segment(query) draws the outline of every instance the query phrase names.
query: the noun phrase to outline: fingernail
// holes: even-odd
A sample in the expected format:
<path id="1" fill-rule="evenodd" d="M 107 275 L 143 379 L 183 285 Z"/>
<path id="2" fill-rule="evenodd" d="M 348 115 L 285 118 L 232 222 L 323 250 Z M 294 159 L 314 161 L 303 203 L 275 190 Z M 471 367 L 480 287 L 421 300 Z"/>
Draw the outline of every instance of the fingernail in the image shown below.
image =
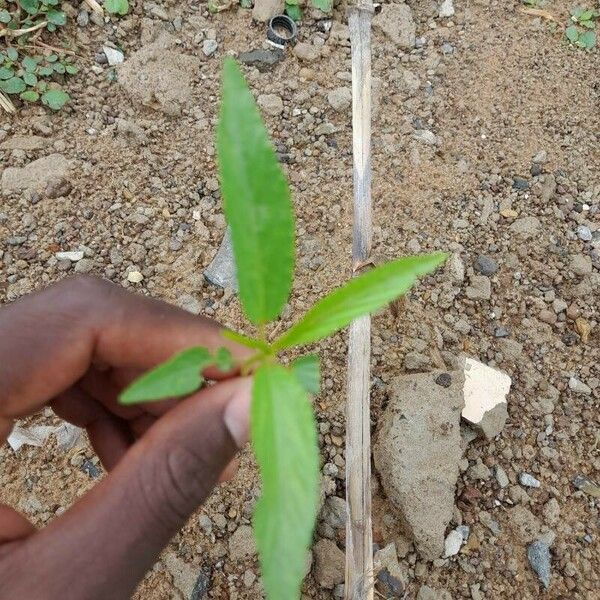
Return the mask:
<path id="1" fill-rule="evenodd" d="M 236 443 L 237 447 L 240 449 L 248 442 L 249 436 L 249 417 L 251 398 L 252 378 L 244 378 L 240 380 L 239 387 L 234 394 L 225 409 L 224 416 L 224 422 L 230 434 Z"/>

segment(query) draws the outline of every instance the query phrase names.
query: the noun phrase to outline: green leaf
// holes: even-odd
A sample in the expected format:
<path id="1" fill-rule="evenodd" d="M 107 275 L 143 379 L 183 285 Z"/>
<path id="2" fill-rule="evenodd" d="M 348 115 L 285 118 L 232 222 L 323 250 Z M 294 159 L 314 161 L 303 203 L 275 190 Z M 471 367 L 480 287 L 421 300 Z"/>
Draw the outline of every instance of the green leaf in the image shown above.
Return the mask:
<path id="1" fill-rule="evenodd" d="M 585 31 L 579 36 L 578 43 L 581 47 L 586 49 L 590 49 L 594 47 L 596 43 L 596 35 L 594 31 Z"/>
<path id="2" fill-rule="evenodd" d="M 59 62 L 57 62 L 53 64 L 53 69 L 56 73 L 63 74 L 64 74 L 66 70 L 65 65 Z"/>
<path id="3" fill-rule="evenodd" d="M 293 20 L 297 22 L 301 19 L 301 11 L 300 7 L 296 4 L 286 3 L 284 12 Z"/>
<path id="4" fill-rule="evenodd" d="M 11 78 L 14 77 L 14 70 L 9 68 L 4 67 L 0 67 L 0 80 L 6 80 Z"/>
<path id="5" fill-rule="evenodd" d="M 56 29 L 56 25 L 52 23 L 49 22 L 46 27 L 46 29 L 50 32 L 54 32 Z"/>
<path id="6" fill-rule="evenodd" d="M 32 73 L 24 73 L 22 77 L 25 84 L 31 87 L 34 87 L 37 83 L 37 77 Z"/>
<path id="7" fill-rule="evenodd" d="M 12 18 L 10 13 L 7 10 L 3 9 L 1 10 L 0 11 L 0 23 L 4 23 L 5 24 L 10 22 Z"/>
<path id="8" fill-rule="evenodd" d="M 581 21 L 588 21 L 594 18 L 595 14 L 594 10 L 589 10 L 589 9 L 584 11 L 579 15 L 578 19 Z"/>
<path id="9" fill-rule="evenodd" d="M 13 77 L 6 80 L 0 81 L 0 91 L 4 92 L 8 94 L 18 94 L 22 92 L 26 89 L 26 85 L 24 81 L 19 77 Z"/>
<path id="10" fill-rule="evenodd" d="M 580 7 L 575 7 L 570 11 L 571 15 L 577 19 L 579 19 L 584 12 L 584 9 Z"/>
<path id="11" fill-rule="evenodd" d="M 70 99 L 70 97 L 67 93 L 60 89 L 50 89 L 42 94 L 42 102 L 50 108 L 54 110 L 58 110 L 64 106 Z"/>
<path id="12" fill-rule="evenodd" d="M 243 8 L 247 9 L 252 8 L 253 4 L 252 0 L 240 0 L 240 6 Z"/>
<path id="13" fill-rule="evenodd" d="M 270 346 L 265 342 L 261 340 L 255 339 L 233 331 L 231 330 L 222 330 L 221 333 L 222 337 L 229 340 L 252 349 L 259 350 L 268 353 L 270 350 Z"/>
<path id="14" fill-rule="evenodd" d="M 24 11 L 30 14 L 35 15 L 39 12 L 39 8 L 40 8 L 38 0 L 19 0 L 19 4 Z"/>
<path id="15" fill-rule="evenodd" d="M 320 363 L 318 355 L 314 354 L 310 354 L 300 357 L 294 360 L 291 365 L 292 372 L 302 386 L 305 391 L 312 394 L 318 394 L 320 389 Z"/>
<path id="16" fill-rule="evenodd" d="M 220 175 L 225 214 L 230 227 L 238 279 L 240 300 L 248 319 L 257 325 L 275 319 L 288 298 L 291 287 L 294 258 L 294 223 L 290 196 L 287 184 L 253 98 L 235 61 L 229 57 L 225 62 L 223 72 L 223 90 L 217 140 Z"/>
<path id="17" fill-rule="evenodd" d="M 35 58 L 28 56 L 26 56 L 22 59 L 21 64 L 23 68 L 24 68 L 26 72 L 33 73 L 37 67 L 38 63 L 38 62 Z"/>
<path id="18" fill-rule="evenodd" d="M 381 265 L 362 275 L 351 280 L 319 301 L 293 326 L 271 345 L 276 351 L 287 347 L 314 342 L 346 326 L 354 319 L 362 315 L 374 312 L 410 289 L 418 277 L 429 273 L 445 260 L 446 256 L 443 252 L 427 255 L 406 257 Z"/>
<path id="19" fill-rule="evenodd" d="M 46 61 L 49 63 L 53 63 L 57 61 L 58 59 L 58 55 L 54 54 L 51 54 L 46 57 Z"/>
<path id="20" fill-rule="evenodd" d="M 224 373 L 228 372 L 232 369 L 234 365 L 232 356 L 229 350 L 224 347 L 219 347 L 216 352 L 214 357 L 215 363 L 218 370 Z"/>
<path id="21" fill-rule="evenodd" d="M 39 98 L 39 93 L 33 90 L 29 90 L 22 92 L 19 96 L 21 100 L 28 102 L 36 102 Z"/>
<path id="22" fill-rule="evenodd" d="M 6 51 L 7 57 L 12 61 L 14 62 L 18 60 L 18 53 L 16 49 L 11 47 L 10 47 L 6 49 Z"/>
<path id="23" fill-rule="evenodd" d="M 322 12 L 329 13 L 332 11 L 333 5 L 333 0 L 312 0 L 312 5 L 316 8 L 322 11 Z"/>
<path id="24" fill-rule="evenodd" d="M 60 26 L 65 25 L 66 21 L 66 16 L 64 12 L 59 10 L 52 9 L 47 11 L 46 18 L 49 23 Z"/>
<path id="25" fill-rule="evenodd" d="M 126 15 L 129 10 L 129 5 L 128 0 L 105 0 L 104 7 L 110 14 Z"/>
<path id="26" fill-rule="evenodd" d="M 567 27 L 565 31 L 565 34 L 568 40 L 572 42 L 576 42 L 578 40 L 579 34 L 578 30 L 576 26 L 572 25 L 572 26 Z"/>
<path id="27" fill-rule="evenodd" d="M 126 405 L 189 395 L 198 389 L 204 380 L 201 373 L 203 369 L 213 362 L 210 352 L 204 347 L 192 347 L 181 352 L 144 374 L 127 387 L 119 396 L 119 402 Z"/>
<path id="28" fill-rule="evenodd" d="M 39 76 L 48 76 L 52 74 L 54 69 L 50 66 L 40 66 L 37 71 Z"/>
<path id="29" fill-rule="evenodd" d="M 259 552 L 263 583 L 269 600 L 298 600 L 317 509 L 319 474 L 319 459 L 314 417 L 305 393 L 296 378 L 284 367 L 276 365 L 262 365 L 256 372 L 253 385 L 251 413 L 251 437 L 262 480 L 262 494 L 257 503 L 254 516 L 254 531 Z"/>
<path id="30" fill-rule="evenodd" d="M 79 70 L 77 66 L 70 64 L 66 64 L 65 67 L 67 73 L 72 75 L 77 73 Z"/>

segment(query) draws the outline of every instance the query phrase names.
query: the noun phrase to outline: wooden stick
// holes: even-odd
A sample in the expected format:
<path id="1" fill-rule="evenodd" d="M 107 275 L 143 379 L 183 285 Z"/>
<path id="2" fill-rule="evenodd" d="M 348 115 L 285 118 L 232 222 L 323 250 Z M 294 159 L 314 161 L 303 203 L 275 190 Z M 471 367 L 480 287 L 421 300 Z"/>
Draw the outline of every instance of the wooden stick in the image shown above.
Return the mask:
<path id="1" fill-rule="evenodd" d="M 346 600 L 373 600 L 373 566 L 370 482 L 371 478 L 370 461 L 370 358 L 371 354 L 370 317 L 366 316 L 354 321 L 350 326 L 348 358 L 348 386 L 346 438 L 346 493 L 347 505 L 345 595 Z M 349 11 L 349 27 L 352 52 L 353 140 L 354 219 L 353 228 L 353 273 L 357 272 L 370 261 L 372 233 L 371 182 L 370 154 L 371 150 L 371 62 L 370 41 L 371 21 L 374 10 L 370 0 L 359 0 L 359 4 Z"/>

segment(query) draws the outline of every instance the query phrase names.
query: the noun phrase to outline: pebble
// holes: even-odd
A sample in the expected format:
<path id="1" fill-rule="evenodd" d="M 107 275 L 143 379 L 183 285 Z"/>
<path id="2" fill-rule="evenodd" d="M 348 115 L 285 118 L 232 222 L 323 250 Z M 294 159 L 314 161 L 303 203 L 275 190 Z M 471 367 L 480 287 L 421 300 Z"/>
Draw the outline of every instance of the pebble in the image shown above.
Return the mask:
<path id="1" fill-rule="evenodd" d="M 137 271 L 133 270 L 135 271 L 130 271 L 127 275 L 127 280 L 132 283 L 140 283 L 143 279 L 144 278 L 141 272 Z"/>
<path id="2" fill-rule="evenodd" d="M 569 378 L 568 384 L 569 388 L 575 393 L 585 395 L 590 395 L 592 391 L 590 387 L 583 382 L 573 376 Z"/>
<path id="3" fill-rule="evenodd" d="M 593 238 L 592 232 L 591 232 L 590 228 L 586 226 L 580 225 L 579 227 L 578 225 L 576 232 L 579 239 L 583 241 L 588 242 L 592 240 Z"/>
<path id="4" fill-rule="evenodd" d="M 352 100 L 352 96 L 350 88 L 346 87 L 338 87 L 328 93 L 327 98 L 330 105 L 333 109 L 339 112 L 345 111 L 350 107 Z"/>
<path id="5" fill-rule="evenodd" d="M 545 150 L 541 150 L 533 157 L 532 162 L 538 164 L 542 164 L 546 162 L 547 160 L 547 153 Z"/>
<path id="6" fill-rule="evenodd" d="M 301 60 L 307 62 L 312 62 L 316 60 L 320 57 L 320 49 L 312 44 L 301 42 L 296 44 L 293 50 L 294 55 Z"/>
<path id="7" fill-rule="evenodd" d="M 470 281 L 471 285 L 466 288 L 466 294 L 469 299 L 476 300 L 489 300 L 491 297 L 491 283 L 488 277 L 482 275 L 478 276 L 473 276 Z"/>
<path id="8" fill-rule="evenodd" d="M 417 140 L 427 145 L 433 146 L 437 144 L 438 142 L 437 138 L 434 133 L 428 130 L 422 129 L 418 129 L 413 132 L 413 137 Z"/>
<path id="9" fill-rule="evenodd" d="M 262 94 L 258 96 L 257 102 L 259 106 L 265 113 L 269 115 L 274 116 L 280 115 L 283 111 L 283 102 L 280 96 L 273 94 Z"/>
<path id="10" fill-rule="evenodd" d="M 453 4 L 453 0 L 444 0 L 440 6 L 439 11 L 439 16 L 442 18 L 448 18 L 454 16 L 455 12 L 454 6 Z"/>
<path id="11" fill-rule="evenodd" d="M 276 49 L 267 50 L 263 49 L 257 49 L 251 51 L 240 53 L 238 57 L 239 61 L 245 64 L 256 67 L 261 72 L 265 72 L 271 69 L 275 65 L 283 59 L 283 51 Z"/>
<path id="12" fill-rule="evenodd" d="M 513 222 L 510 226 L 510 230 L 514 233 L 520 235 L 524 237 L 530 237 L 536 235 L 539 231 L 541 227 L 541 224 L 538 218 L 533 216 L 523 217 Z"/>
<path id="13" fill-rule="evenodd" d="M 106 57 L 107 61 L 110 66 L 115 66 L 124 63 L 124 54 L 120 50 L 107 46 L 103 46 L 102 51 Z"/>
<path id="14" fill-rule="evenodd" d="M 485 255 L 480 254 L 477 258 L 474 265 L 475 270 L 483 275 L 488 276 L 493 275 L 498 270 L 498 266 L 495 260 Z"/>
<path id="15" fill-rule="evenodd" d="M 84 251 L 66 251 L 64 252 L 56 252 L 55 257 L 60 261 L 67 260 L 73 262 L 79 261 L 84 258 Z"/>
<path id="16" fill-rule="evenodd" d="M 500 465 L 496 465 L 494 469 L 495 478 L 498 484 L 502 488 L 506 488 L 510 482 L 508 477 L 505 471 Z"/>
<path id="17" fill-rule="evenodd" d="M 202 48 L 203 54 L 207 57 L 212 56 L 216 52 L 218 48 L 218 44 L 216 40 L 212 39 L 206 39 L 203 43 Z"/>
<path id="18" fill-rule="evenodd" d="M 538 539 L 529 545 L 527 551 L 527 556 L 532 568 L 546 589 L 550 586 L 551 567 L 551 562 L 550 549 L 548 545 L 545 541 Z"/>
<path id="19" fill-rule="evenodd" d="M 576 275 L 580 276 L 584 276 L 588 275 L 592 273 L 592 262 L 591 257 L 583 254 L 578 254 L 573 256 L 570 263 L 570 268 Z"/>
<path id="20" fill-rule="evenodd" d="M 444 547 L 444 557 L 447 558 L 458 554 L 463 543 L 464 539 L 462 532 L 457 529 L 450 531 L 445 540 Z"/>
<path id="21" fill-rule="evenodd" d="M 519 481 L 523 486 L 533 488 L 540 488 L 542 483 L 530 474 L 523 472 L 519 474 Z"/>
<path id="22" fill-rule="evenodd" d="M 77 17 L 77 23 L 79 27 L 86 27 L 89 23 L 89 14 L 87 11 L 82 9 L 78 12 Z"/>
<path id="23" fill-rule="evenodd" d="M 529 189 L 529 183 L 527 179 L 520 177 L 514 177 L 513 179 L 513 183 L 512 187 L 517 190 L 522 191 Z"/>
<path id="24" fill-rule="evenodd" d="M 317 583 L 322 587 L 328 589 L 332 589 L 338 584 L 343 583 L 345 570 L 345 555 L 332 540 L 325 539 L 321 539 L 314 545 L 314 555 L 315 559 L 314 572 Z"/>
<path id="25" fill-rule="evenodd" d="M 75 269 L 74 269 L 76 273 L 82 273 L 82 274 L 91 272 L 94 266 L 92 259 L 84 258 L 76 262 Z"/>

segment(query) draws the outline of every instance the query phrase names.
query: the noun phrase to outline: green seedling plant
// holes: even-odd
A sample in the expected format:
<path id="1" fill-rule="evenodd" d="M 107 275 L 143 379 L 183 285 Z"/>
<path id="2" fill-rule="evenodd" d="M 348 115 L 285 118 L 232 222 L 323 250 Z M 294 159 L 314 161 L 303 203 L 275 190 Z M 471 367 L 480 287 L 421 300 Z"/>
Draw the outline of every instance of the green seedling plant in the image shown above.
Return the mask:
<path id="1" fill-rule="evenodd" d="M 202 371 L 212 365 L 227 373 L 233 366 L 245 373 L 253 373 L 253 382 L 250 424 L 251 441 L 261 476 L 262 492 L 255 509 L 253 523 L 265 591 L 269 600 L 298 600 L 318 507 L 320 465 L 315 420 L 309 397 L 319 391 L 319 358 L 314 354 L 305 354 L 290 362 L 282 360 L 282 353 L 314 343 L 345 327 L 355 318 L 378 310 L 408 290 L 418 278 L 433 271 L 446 257 L 441 253 L 404 257 L 373 268 L 320 299 L 291 327 L 273 340 L 267 334 L 267 326 L 278 318 L 290 295 L 295 258 L 294 219 L 289 189 L 252 95 L 235 61 L 226 58 L 222 80 L 222 97 L 217 137 L 218 162 L 225 216 L 230 227 L 238 279 L 240 301 L 245 314 L 259 333 L 254 336 L 223 330 L 222 337 L 251 349 L 250 357 L 241 364 L 235 364 L 229 352 L 222 348 L 213 353 L 202 347 L 188 348 L 134 381 L 119 397 L 124 405 L 189 395 L 203 384 Z"/>
<path id="2" fill-rule="evenodd" d="M 590 50 L 595 46 L 597 37 L 595 32 L 596 22 L 600 17 L 600 11 L 592 9 L 584 9 L 581 7 L 576 7 L 571 10 L 570 25 L 566 27 L 565 34 L 567 40 L 576 46 L 583 49 Z"/>
<path id="3" fill-rule="evenodd" d="M 58 0 L 19 0 L 15 2 L 0 1 L 0 36 L 9 41 L 5 49 L 0 52 L 0 91 L 10 97 L 17 97 L 24 102 L 31 103 L 39 101 L 53 110 L 58 110 L 70 100 L 69 96 L 63 89 L 61 84 L 65 77 L 76 74 L 78 70 L 69 54 L 50 51 L 35 53 L 31 51 L 37 48 L 31 41 L 32 36 L 38 36 L 43 29 L 52 32 L 66 23 L 65 13 L 57 8 Z"/>
<path id="4" fill-rule="evenodd" d="M 129 4 L 128 0 L 105 0 L 104 5 L 104 9 L 111 14 L 121 16 L 128 14 L 129 10 Z"/>

